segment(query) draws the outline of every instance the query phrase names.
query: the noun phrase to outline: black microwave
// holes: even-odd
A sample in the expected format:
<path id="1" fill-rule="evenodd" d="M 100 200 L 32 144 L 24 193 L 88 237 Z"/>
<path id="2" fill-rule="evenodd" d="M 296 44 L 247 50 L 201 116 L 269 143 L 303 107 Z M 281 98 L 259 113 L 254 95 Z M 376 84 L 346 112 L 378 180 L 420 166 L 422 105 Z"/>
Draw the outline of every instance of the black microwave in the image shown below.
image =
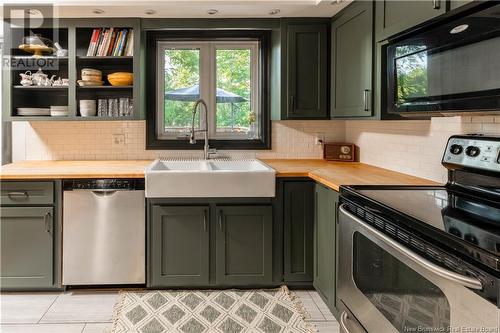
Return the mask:
<path id="1" fill-rule="evenodd" d="M 410 117 L 455 115 L 459 113 L 468 112 L 487 114 L 496 113 L 500 114 L 500 1 L 489 1 L 469 6 L 455 14 L 450 13 L 441 19 L 433 20 L 430 24 L 421 26 L 414 30 L 389 40 L 382 48 L 382 106 L 389 114 Z"/>

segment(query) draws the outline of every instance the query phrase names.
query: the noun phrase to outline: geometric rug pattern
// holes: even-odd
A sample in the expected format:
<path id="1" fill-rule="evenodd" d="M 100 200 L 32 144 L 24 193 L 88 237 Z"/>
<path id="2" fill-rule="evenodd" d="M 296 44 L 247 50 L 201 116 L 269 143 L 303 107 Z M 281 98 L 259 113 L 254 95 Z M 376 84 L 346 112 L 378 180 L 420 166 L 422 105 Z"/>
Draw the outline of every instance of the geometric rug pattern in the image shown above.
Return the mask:
<path id="1" fill-rule="evenodd" d="M 166 290 L 122 291 L 116 305 L 112 333 L 161 333 L 165 332 L 180 333 L 252 333 L 256 332 L 267 333 L 311 333 L 317 331 L 312 324 L 304 321 L 307 315 L 299 299 L 284 286 L 276 289 L 242 290 Z"/>

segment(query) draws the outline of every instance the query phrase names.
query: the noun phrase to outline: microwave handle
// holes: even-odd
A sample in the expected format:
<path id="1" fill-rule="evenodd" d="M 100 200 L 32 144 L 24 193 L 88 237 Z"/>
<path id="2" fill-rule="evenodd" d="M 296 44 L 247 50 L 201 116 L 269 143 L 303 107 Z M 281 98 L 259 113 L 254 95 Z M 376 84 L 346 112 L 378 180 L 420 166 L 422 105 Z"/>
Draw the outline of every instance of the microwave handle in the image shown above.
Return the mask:
<path id="1" fill-rule="evenodd" d="M 405 247 L 399 243 L 355 216 L 346 210 L 343 204 L 340 208 L 340 212 L 365 228 L 372 234 L 397 251 L 409 259 L 433 273 L 441 277 L 469 288 L 477 290 L 482 290 L 483 288 L 481 281 L 477 279 L 462 275 L 446 269 L 435 264 L 414 252 Z"/>

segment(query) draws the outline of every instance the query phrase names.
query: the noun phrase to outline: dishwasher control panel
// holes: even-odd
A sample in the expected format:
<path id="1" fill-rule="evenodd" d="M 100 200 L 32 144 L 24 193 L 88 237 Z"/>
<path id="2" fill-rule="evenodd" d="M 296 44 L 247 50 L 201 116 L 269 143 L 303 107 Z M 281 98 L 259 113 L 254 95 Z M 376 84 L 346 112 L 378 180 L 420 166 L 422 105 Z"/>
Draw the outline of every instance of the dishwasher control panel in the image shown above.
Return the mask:
<path id="1" fill-rule="evenodd" d="M 63 180 L 63 188 L 65 191 L 76 190 L 144 190 L 145 183 L 143 179 L 77 179 L 73 180 Z"/>

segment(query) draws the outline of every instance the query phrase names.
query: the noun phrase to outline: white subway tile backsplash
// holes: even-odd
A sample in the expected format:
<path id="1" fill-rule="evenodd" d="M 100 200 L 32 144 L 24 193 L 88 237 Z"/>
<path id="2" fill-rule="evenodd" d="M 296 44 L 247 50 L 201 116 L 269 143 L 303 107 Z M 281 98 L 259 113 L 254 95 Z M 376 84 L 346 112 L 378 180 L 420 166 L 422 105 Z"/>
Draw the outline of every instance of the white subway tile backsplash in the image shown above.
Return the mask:
<path id="1" fill-rule="evenodd" d="M 153 159 L 165 156 L 187 156 L 200 155 L 199 151 L 179 151 L 157 150 L 149 151 L 145 149 L 145 121 L 81 122 L 40 122 L 19 122 L 14 126 L 13 131 L 17 139 L 14 143 L 15 160 L 91 160 Z M 345 137 L 345 127 L 343 121 L 274 121 L 272 125 L 272 149 L 260 151 L 227 151 L 221 152 L 236 157 L 285 158 L 315 159 L 322 158 L 322 147 L 314 144 L 316 132 L 323 133 L 328 141 L 343 141 Z M 125 138 L 125 146 L 114 146 L 112 138 L 113 134 L 123 134 Z"/>
<path id="2" fill-rule="evenodd" d="M 464 116 L 466 117 L 452 117 L 432 118 L 432 120 L 402 121 L 358 121 L 354 120 L 345 122 L 346 141 L 354 143 L 360 147 L 360 161 L 369 164 L 441 182 L 445 182 L 447 178 L 447 173 L 445 168 L 441 166 L 441 159 L 447 140 L 451 135 L 458 134 L 480 133 L 500 135 L 500 123 L 498 117 L 485 116 L 477 117 Z"/>

